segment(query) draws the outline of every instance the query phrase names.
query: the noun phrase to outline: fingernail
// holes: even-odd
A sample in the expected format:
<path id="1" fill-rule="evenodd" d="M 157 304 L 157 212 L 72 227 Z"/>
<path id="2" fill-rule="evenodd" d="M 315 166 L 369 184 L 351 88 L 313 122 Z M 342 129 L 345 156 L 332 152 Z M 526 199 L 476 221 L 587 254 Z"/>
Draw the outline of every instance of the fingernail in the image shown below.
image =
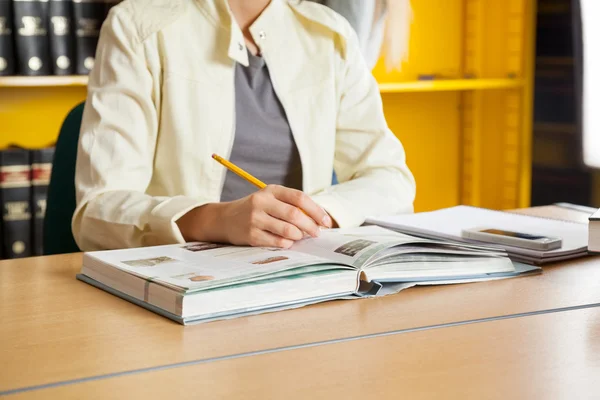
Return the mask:
<path id="1" fill-rule="evenodd" d="M 330 227 L 332 226 L 332 221 L 329 215 L 325 215 L 323 218 L 322 222 L 323 226 Z"/>

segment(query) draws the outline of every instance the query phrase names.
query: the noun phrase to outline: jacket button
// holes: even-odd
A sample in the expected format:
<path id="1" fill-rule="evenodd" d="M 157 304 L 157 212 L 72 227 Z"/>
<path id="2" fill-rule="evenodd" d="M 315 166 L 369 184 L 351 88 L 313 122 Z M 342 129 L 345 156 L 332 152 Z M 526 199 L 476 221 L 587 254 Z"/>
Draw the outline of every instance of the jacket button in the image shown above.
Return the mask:
<path id="1" fill-rule="evenodd" d="M 267 35 L 266 34 L 264 31 L 260 31 L 259 34 L 259 36 L 261 40 L 265 40 Z"/>
<path id="2" fill-rule="evenodd" d="M 238 43 L 238 45 L 239 51 L 243 51 L 244 47 L 241 43 Z"/>

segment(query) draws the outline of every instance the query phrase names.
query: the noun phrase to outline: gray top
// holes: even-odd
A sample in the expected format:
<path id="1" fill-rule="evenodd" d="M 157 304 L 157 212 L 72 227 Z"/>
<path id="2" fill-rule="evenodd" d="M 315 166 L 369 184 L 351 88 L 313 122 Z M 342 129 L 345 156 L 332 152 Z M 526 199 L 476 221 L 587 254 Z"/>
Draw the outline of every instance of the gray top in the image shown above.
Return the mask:
<path id="1" fill-rule="evenodd" d="M 235 86 L 236 128 L 233 146 L 229 160 L 267 184 L 276 184 L 302 190 L 302 169 L 299 154 L 284 110 L 274 90 L 268 69 L 262 57 L 249 54 L 249 67 L 237 63 L 235 73 Z M 222 202 L 237 200 L 258 190 L 255 186 L 231 172 L 227 171 L 221 198 Z"/>

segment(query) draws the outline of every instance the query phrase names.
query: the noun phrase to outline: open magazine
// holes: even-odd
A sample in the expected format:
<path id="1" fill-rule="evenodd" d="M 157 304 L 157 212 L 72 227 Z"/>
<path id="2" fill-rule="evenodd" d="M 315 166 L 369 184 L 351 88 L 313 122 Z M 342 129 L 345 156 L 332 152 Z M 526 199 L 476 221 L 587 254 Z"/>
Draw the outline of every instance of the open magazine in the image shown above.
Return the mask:
<path id="1" fill-rule="evenodd" d="M 389 294 L 417 284 L 451 283 L 503 278 L 538 272 L 539 268 L 520 265 L 516 268 L 503 251 L 475 245 L 453 243 L 413 237 L 374 226 L 323 231 L 319 238 L 308 238 L 298 242 L 290 250 L 244 247 L 213 243 L 194 243 L 85 253 L 79 279 L 182 323 L 199 322 L 295 307 L 333 299 L 366 297 Z"/>

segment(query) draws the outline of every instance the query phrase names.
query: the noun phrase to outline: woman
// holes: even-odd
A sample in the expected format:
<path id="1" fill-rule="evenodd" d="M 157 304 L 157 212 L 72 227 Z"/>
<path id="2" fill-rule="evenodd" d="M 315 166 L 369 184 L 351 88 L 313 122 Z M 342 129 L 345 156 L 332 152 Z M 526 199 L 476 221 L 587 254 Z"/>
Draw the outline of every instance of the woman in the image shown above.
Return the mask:
<path id="1" fill-rule="evenodd" d="M 377 85 L 363 59 L 355 33 L 345 19 L 324 6 L 306 1 L 268 0 L 126 0 L 112 9 L 102 28 L 95 67 L 89 78 L 88 94 L 80 136 L 76 176 L 77 206 L 72 225 L 75 238 L 82 251 L 200 241 L 287 248 L 307 234 L 317 237 L 320 227 L 359 226 L 367 216 L 411 211 L 416 185 L 406 164 L 403 146 L 387 128 Z M 212 153 L 222 155 L 271 185 L 259 192 L 211 159 Z M 334 168 L 340 184 L 330 186 Z"/>

